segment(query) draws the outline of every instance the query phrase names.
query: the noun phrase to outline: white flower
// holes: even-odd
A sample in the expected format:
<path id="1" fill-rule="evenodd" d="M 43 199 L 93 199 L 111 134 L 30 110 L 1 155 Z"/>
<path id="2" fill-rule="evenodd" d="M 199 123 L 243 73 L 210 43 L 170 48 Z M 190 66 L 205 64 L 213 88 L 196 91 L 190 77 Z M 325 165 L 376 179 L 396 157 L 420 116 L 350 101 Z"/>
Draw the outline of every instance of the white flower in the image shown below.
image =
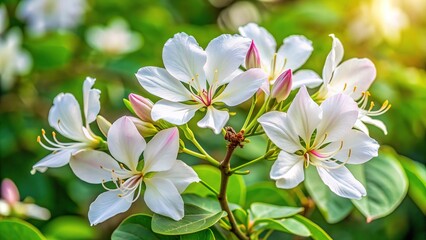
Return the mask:
<path id="1" fill-rule="evenodd" d="M 138 199 L 142 190 L 142 182 L 147 187 L 143 194 L 146 205 L 154 212 L 178 220 L 182 219 L 184 215 L 184 208 L 183 201 L 180 195 L 190 183 L 200 181 L 194 170 L 181 161 L 176 159 L 179 148 L 179 133 L 176 127 L 160 131 L 147 145 L 129 117 L 120 117 L 111 127 L 108 133 L 108 145 L 110 153 L 114 158 L 103 152 L 91 150 L 81 152 L 73 157 L 70 164 L 77 176 L 88 183 L 101 183 L 108 191 L 99 195 L 90 206 L 89 213 L 90 224 L 95 225 L 129 209 L 132 203 Z M 117 188 L 108 188 L 105 183 L 111 180 Z M 144 158 L 142 170 L 139 166 L 139 158 L 142 153 Z"/>
<path id="2" fill-rule="evenodd" d="M 275 180 L 277 187 L 286 189 L 295 187 L 304 180 L 304 173 L 303 168 L 311 165 L 315 166 L 323 182 L 337 195 L 348 198 L 359 199 L 367 194 L 365 188 L 350 172 L 344 165 L 349 164 L 361 164 L 378 155 L 379 146 L 376 141 L 361 131 L 351 129 L 358 117 L 358 108 L 355 102 L 345 94 L 337 94 L 327 99 L 319 106 L 311 99 L 304 85 L 298 92 L 287 113 L 274 111 L 265 114 L 258 119 L 269 138 L 281 151 L 270 172 L 270 177 Z"/>
<path id="3" fill-rule="evenodd" d="M 174 124 L 180 125 L 189 121 L 198 109 L 206 107 L 207 112 L 204 118 L 198 122 L 198 127 L 211 128 L 217 135 L 229 119 L 229 112 L 217 109 L 213 106 L 221 102 L 229 106 L 235 106 L 249 99 L 259 88 L 265 77 L 262 71 L 258 69 L 251 69 L 242 73 L 238 68 L 243 62 L 251 41 L 246 38 L 224 34 L 212 40 L 208 45 L 205 51 L 201 48 L 193 37 L 183 33 L 179 33 L 166 42 L 163 51 L 163 58 L 165 69 L 154 67 L 142 67 L 136 75 L 141 85 L 149 92 L 163 98 L 154 105 L 152 111 L 152 119 L 156 121 L 162 119 Z"/>
<path id="4" fill-rule="evenodd" d="M 281 74 L 286 70 L 291 69 L 294 74 L 293 79 L 293 84 L 292 88 L 295 89 L 305 85 L 309 87 L 315 87 L 321 84 L 321 79 L 313 70 L 300 70 L 296 72 L 307 60 L 313 51 L 312 42 L 301 35 L 293 35 L 288 37 L 283 40 L 283 44 L 276 53 L 277 44 L 274 38 L 265 28 L 261 27 L 254 23 L 251 23 L 239 28 L 240 34 L 253 40 L 255 45 L 257 48 L 260 55 L 261 64 L 261 68 L 269 78 L 262 86 L 262 90 L 269 95 L 270 87 Z"/>
<path id="5" fill-rule="evenodd" d="M 100 109 L 100 101 L 99 103 L 100 91 L 97 89 L 92 89 L 96 79 L 87 77 L 83 85 L 83 109 L 85 121 L 85 126 L 83 123 L 80 107 L 75 97 L 69 93 L 60 93 L 55 97 L 53 105 L 50 110 L 48 120 L 50 125 L 63 136 L 74 141 L 69 143 L 64 143 L 57 140 L 55 131 L 52 133 L 53 137 L 53 141 L 47 138 L 43 129 L 42 132 L 43 139 L 49 144 L 45 145 L 39 135 L 37 140 L 44 148 L 54 152 L 41 160 L 33 166 L 32 175 L 37 171 L 44 172 L 50 167 L 60 167 L 66 165 L 69 161 L 72 155 L 82 150 L 96 148 L 102 140 L 91 131 L 89 124 L 95 121 Z"/>
<path id="6" fill-rule="evenodd" d="M 99 26 L 92 27 L 87 31 L 86 36 L 87 41 L 90 46 L 102 52 L 109 54 L 123 54 L 131 52 L 137 50 L 141 45 L 141 36 L 137 33 L 129 31 L 127 23 L 122 19 L 118 19 L 111 21 L 108 26 L 104 28 Z"/>
<path id="7" fill-rule="evenodd" d="M 368 116 L 377 116 L 386 112 L 391 106 L 388 101 L 384 102 L 379 110 L 373 110 L 374 104 L 372 101 L 368 107 L 368 98 L 370 94 L 368 91 L 376 76 L 376 70 L 374 65 L 369 59 L 365 58 L 360 59 L 354 58 L 347 60 L 340 64 L 342 60 L 344 51 L 342 44 L 338 38 L 331 34 L 333 41 L 332 48 L 326 59 L 323 71 L 323 84 L 319 91 L 317 98 L 322 100 L 339 93 L 344 93 L 357 100 L 360 109 L 359 112 L 358 120 L 355 125 L 355 127 L 368 134 L 368 130 L 364 123 L 368 123 L 380 128 L 386 135 L 387 133 L 386 127 L 381 120 L 374 120 Z"/>
<path id="8" fill-rule="evenodd" d="M 32 63 L 29 53 L 21 48 L 21 32 L 17 29 L 12 29 L 6 34 L 0 36 L 0 75 L 1 85 L 2 89 L 6 90 L 10 89 L 13 85 L 15 79 L 15 75 L 22 75 L 26 73 L 30 70 Z"/>
<path id="9" fill-rule="evenodd" d="M 36 35 L 42 35 L 49 30 L 56 30 L 69 29 L 75 27 L 81 21 L 86 5 L 86 0 L 24 0 L 18 5 L 17 14 L 21 19 L 26 20 L 32 33 Z"/>
<path id="10" fill-rule="evenodd" d="M 7 28 L 8 24 L 8 19 L 7 10 L 5 6 L 5 5 L 1 4 L 3 5 L 0 5 L 0 33 L 1 35 L 6 28 Z"/>

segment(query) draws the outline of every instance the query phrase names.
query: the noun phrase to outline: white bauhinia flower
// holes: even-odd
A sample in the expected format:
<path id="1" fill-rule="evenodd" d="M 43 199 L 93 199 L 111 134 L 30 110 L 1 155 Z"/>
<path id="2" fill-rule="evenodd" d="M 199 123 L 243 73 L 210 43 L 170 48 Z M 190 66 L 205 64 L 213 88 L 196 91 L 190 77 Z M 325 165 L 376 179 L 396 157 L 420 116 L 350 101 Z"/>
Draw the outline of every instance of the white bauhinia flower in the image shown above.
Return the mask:
<path id="1" fill-rule="evenodd" d="M 116 19 L 110 23 L 107 27 L 102 27 L 98 26 L 92 27 L 87 31 L 86 35 L 86 39 L 89 45 L 94 48 L 102 52 L 109 54 L 123 54 L 135 51 L 141 46 L 141 37 L 138 33 L 132 32 L 128 29 L 128 24 L 122 19 Z"/>
<path id="2" fill-rule="evenodd" d="M 95 82 L 94 78 L 87 77 L 84 82 L 83 87 L 83 109 L 85 124 L 84 126 L 79 104 L 74 96 L 69 93 L 60 93 L 55 97 L 53 105 L 50 110 L 48 118 L 49 124 L 52 127 L 63 136 L 74 141 L 65 143 L 57 140 L 55 132 L 52 132 L 53 140 L 48 139 L 43 129 L 42 134 L 43 138 L 39 136 L 37 140 L 44 148 L 53 152 L 41 160 L 33 166 L 32 175 L 37 171 L 44 172 L 50 167 L 60 167 L 66 165 L 69 161 L 72 155 L 84 149 L 93 149 L 99 146 L 102 141 L 102 139 L 94 134 L 91 130 L 89 124 L 95 121 L 100 109 L 100 104 L 99 100 L 100 94 L 100 90 L 92 88 Z M 43 143 L 43 139 L 48 143 Z"/>
<path id="3" fill-rule="evenodd" d="M 277 44 L 274 38 L 265 28 L 261 27 L 254 23 L 250 23 L 238 29 L 241 35 L 252 39 L 260 55 L 260 67 L 268 77 L 266 82 L 262 86 L 262 90 L 269 95 L 270 87 L 281 74 L 290 68 L 294 74 L 292 79 L 293 83 L 292 89 L 296 89 L 304 85 L 308 87 L 315 87 L 320 85 L 322 81 L 318 75 L 314 71 L 305 69 L 297 71 L 308 59 L 313 51 L 312 42 L 302 35 L 293 35 L 288 37 L 283 40 L 283 45 L 277 50 Z"/>
<path id="4" fill-rule="evenodd" d="M 337 94 L 327 99 L 319 106 L 312 100 L 304 86 L 298 92 L 287 113 L 274 111 L 265 114 L 258 119 L 268 137 L 281 151 L 270 172 L 270 177 L 276 181 L 277 187 L 286 189 L 295 187 L 304 180 L 304 167 L 315 166 L 321 179 L 333 192 L 342 197 L 355 199 L 359 199 L 366 195 L 366 191 L 364 187 L 351 173 L 344 164 L 363 164 L 378 155 L 379 144 L 363 132 L 352 129 L 357 119 L 358 113 L 357 104 L 348 96 L 344 94 Z"/>
<path id="5" fill-rule="evenodd" d="M 199 109 L 206 108 L 207 112 L 204 118 L 198 122 L 198 127 L 211 128 L 217 135 L 229 119 L 229 112 L 222 110 L 218 110 L 215 105 L 222 103 L 228 106 L 235 106 L 249 99 L 259 88 L 266 78 L 260 69 L 251 69 L 242 73 L 238 68 L 243 62 L 251 41 L 246 38 L 224 34 L 212 40 L 208 45 L 205 51 L 201 48 L 193 37 L 180 32 L 166 42 L 163 51 L 163 59 L 165 68 L 151 67 L 144 67 L 139 70 L 136 75 L 141 85 L 149 92 L 164 99 L 156 102 L 152 109 L 152 119 L 156 121 L 162 119 L 174 124 L 181 125 L 189 121 Z"/>
<path id="6" fill-rule="evenodd" d="M 372 101 L 369 105 L 368 99 L 370 95 L 368 91 L 376 76 L 376 70 L 374 65 L 368 58 L 352 58 L 341 63 L 344 52 L 343 46 L 339 39 L 332 34 L 329 36 L 333 39 L 332 48 L 326 59 L 322 74 L 323 80 L 323 84 L 320 89 L 317 98 L 321 101 L 329 97 L 339 93 L 344 93 L 356 100 L 359 106 L 359 113 L 358 120 L 355 125 L 356 128 L 368 134 L 368 130 L 364 123 L 373 125 L 381 129 L 387 135 L 387 129 L 383 122 L 379 120 L 373 119 L 369 116 L 377 116 L 386 112 L 391 106 L 387 100 L 382 104 L 381 108 L 377 110 L 373 110 L 374 104 Z"/>
<path id="7" fill-rule="evenodd" d="M 19 5 L 17 11 L 17 16 L 26 21 L 28 24 L 30 32 L 36 35 L 41 35 L 50 30 L 61 30 L 73 28 L 81 22 L 86 6 L 86 0 L 24 0 Z"/>
<path id="8" fill-rule="evenodd" d="M 10 89 L 13 85 L 16 75 L 22 75 L 29 72 L 32 64 L 32 61 L 29 53 L 21 48 L 22 38 L 22 33 L 16 28 L 11 30 L 4 35 L 0 35 L 0 78 L 1 88 L 5 90 Z"/>
<path id="9" fill-rule="evenodd" d="M 153 212 L 178 220 L 182 219 L 184 215 L 184 203 L 180 195 L 190 183 L 200 181 L 194 170 L 183 162 L 177 159 L 179 147 L 179 133 L 176 127 L 163 130 L 154 136 L 148 144 L 138 132 L 130 117 L 124 116 L 113 123 L 108 133 L 108 145 L 110 153 L 114 158 L 103 152 L 93 150 L 83 151 L 71 158 L 70 165 L 76 175 L 83 180 L 90 183 L 101 183 L 108 191 L 100 194 L 90 206 L 89 213 L 89 218 L 91 225 L 95 225 L 129 209 L 132 203 L 137 200 L 141 194 L 143 182 L 146 187 L 143 194 L 145 203 Z M 105 185 L 109 180 L 115 184 L 115 188 L 110 188 Z M 140 164 L 139 158 L 143 151 L 143 168 Z"/>

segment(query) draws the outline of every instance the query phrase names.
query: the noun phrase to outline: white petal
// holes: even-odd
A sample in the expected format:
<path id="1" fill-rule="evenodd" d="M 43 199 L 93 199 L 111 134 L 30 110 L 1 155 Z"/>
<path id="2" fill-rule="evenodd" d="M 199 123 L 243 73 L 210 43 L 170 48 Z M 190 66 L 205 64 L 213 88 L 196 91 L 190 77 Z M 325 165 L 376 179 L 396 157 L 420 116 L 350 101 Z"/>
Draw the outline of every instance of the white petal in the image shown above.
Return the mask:
<path id="1" fill-rule="evenodd" d="M 146 185 L 146 190 L 144 196 L 145 202 L 149 209 L 156 213 L 169 217 L 177 221 L 183 218 L 184 214 L 184 204 L 181 196 L 176 188 L 171 181 L 167 179 L 157 178 L 150 179 L 146 178 L 144 181 Z"/>
<path id="2" fill-rule="evenodd" d="M 81 142 L 88 140 L 82 130 L 83 125 L 80 107 L 77 101 L 73 95 L 68 93 L 65 94 L 61 93 L 55 97 L 53 105 L 50 110 L 48 119 L 50 126 L 55 129 L 64 136 L 70 139 Z"/>
<path id="3" fill-rule="evenodd" d="M 245 71 L 242 71 L 242 70 L 238 68 L 237 70 L 236 70 L 222 81 L 223 84 L 229 83 L 232 80 L 239 75 Z"/>
<path id="4" fill-rule="evenodd" d="M 284 151 L 281 151 L 277 159 L 274 163 L 271 169 L 270 176 L 272 180 L 277 180 L 276 185 L 278 188 L 282 188 L 287 189 L 295 187 L 304 180 L 304 160 L 303 156 L 296 155 L 294 154 L 290 154 Z"/>
<path id="5" fill-rule="evenodd" d="M 145 174 L 149 172 L 156 172 L 169 170 L 175 163 L 177 156 L 179 148 L 179 133 L 178 128 L 174 127 L 172 128 L 166 129 L 159 132 L 149 141 L 146 147 L 144 154 L 144 167 L 142 171 Z"/>
<path id="6" fill-rule="evenodd" d="M 374 64 L 370 60 L 365 58 L 361 59 L 354 58 L 348 60 L 344 62 L 335 69 L 332 79 L 329 85 L 329 89 L 332 93 L 343 92 L 349 95 L 356 100 L 360 98 L 363 92 L 367 91 L 374 80 L 376 76 L 376 70 Z"/>
<path id="7" fill-rule="evenodd" d="M 125 197 L 120 197 L 117 195 L 122 193 L 118 190 L 114 191 L 108 191 L 103 193 L 99 195 L 96 199 L 90 206 L 88 216 L 91 226 L 96 225 L 120 213 L 127 211 L 130 207 L 132 203 L 133 195 L 134 194 L 130 194 Z"/>
<path id="8" fill-rule="evenodd" d="M 321 104 L 322 114 L 323 114 L 321 123 L 319 124 L 317 134 L 317 141 L 324 141 L 325 134 L 327 134 L 326 142 L 331 142 L 338 141 L 351 131 L 355 123 L 358 118 L 358 107 L 355 101 L 346 94 L 338 94 L 328 98 Z"/>
<path id="9" fill-rule="evenodd" d="M 31 172 L 34 175 L 35 171 L 44 172 L 49 168 L 54 168 L 61 167 L 65 165 L 70 161 L 71 155 L 75 152 L 79 150 L 80 149 L 65 149 L 67 150 L 56 151 L 45 157 L 34 165 Z"/>
<path id="10" fill-rule="evenodd" d="M 270 65 L 276 50 L 276 42 L 274 38 L 265 28 L 261 27 L 254 23 L 250 23 L 245 26 L 239 28 L 239 31 L 242 36 L 249 38 L 253 40 L 259 52 L 262 64 L 268 68 Z"/>
<path id="11" fill-rule="evenodd" d="M 235 35 L 224 34 L 212 40 L 208 45 L 206 49 L 207 57 L 207 61 L 204 67 L 206 74 L 207 80 L 210 85 L 218 86 L 223 85 L 228 76 L 238 69 L 239 66 L 243 64 L 245 57 L 251 43 L 250 39 Z"/>
<path id="12" fill-rule="evenodd" d="M 366 196 L 366 191 L 363 185 L 356 179 L 354 177 L 350 171 L 346 167 L 342 166 L 336 169 L 328 169 L 321 167 L 317 167 L 317 170 L 322 180 L 330 189 L 332 191 L 339 196 L 347 198 L 356 199 L 360 199 L 364 196 Z M 332 163 L 326 164 L 331 167 L 334 167 L 338 164 Z"/>
<path id="13" fill-rule="evenodd" d="M 305 86 L 309 88 L 314 88 L 318 86 L 323 83 L 323 81 L 316 72 L 315 72 L 311 70 L 307 70 L 303 69 L 298 71 L 293 75 L 292 81 L 292 90 L 299 88 L 304 85 Z"/>
<path id="14" fill-rule="evenodd" d="M 253 96 L 257 92 L 260 87 L 265 81 L 267 78 L 267 76 L 262 69 L 251 69 L 245 72 L 244 72 L 237 76 L 228 84 L 224 90 L 218 97 L 214 99 L 214 102 L 223 102 L 229 106 L 235 106 L 247 100 Z"/>
<path id="15" fill-rule="evenodd" d="M 266 134 L 271 141 L 281 149 L 289 152 L 293 153 L 302 148 L 300 145 L 298 137 L 293 128 L 288 117 L 284 112 L 273 111 L 262 115 L 258 120 L 258 121 L 262 126 Z"/>
<path id="16" fill-rule="evenodd" d="M 355 128 L 363 132 L 368 135 L 369 135 L 369 131 L 366 125 L 359 119 L 355 122 L 354 127 Z"/>
<path id="17" fill-rule="evenodd" d="M 201 85 L 202 89 L 206 89 L 205 79 L 205 75 L 203 67 L 206 62 L 207 57 L 205 52 L 198 44 L 194 37 L 189 36 L 185 33 L 179 33 L 174 35 L 174 37 L 168 40 L 165 44 L 163 50 L 163 59 L 164 65 L 167 70 L 171 75 L 177 79 L 186 83 L 190 82 L 192 78 L 193 79 L 197 79 Z"/>
<path id="18" fill-rule="evenodd" d="M 96 116 L 99 114 L 100 108 L 100 104 L 99 100 L 101 91 L 97 89 L 92 89 L 93 86 L 96 80 L 93 78 L 87 77 L 83 85 L 83 92 L 84 108 L 84 112 L 86 120 L 86 124 L 88 124 L 96 120 Z"/>
<path id="19" fill-rule="evenodd" d="M 297 135 L 301 137 L 305 142 L 305 143 L 309 143 L 312 134 L 314 130 L 318 125 L 320 121 L 321 114 L 321 110 L 319 106 L 313 101 L 309 95 L 305 86 L 302 86 L 291 104 L 287 113 L 287 115 L 291 122 Z"/>
<path id="20" fill-rule="evenodd" d="M 48 220 L 51 216 L 50 211 L 47 209 L 39 206 L 35 204 L 27 203 L 23 203 L 19 202 L 18 204 L 19 208 L 23 208 L 25 212 L 25 215 L 31 218 L 35 219 L 44 220 Z"/>
<path id="21" fill-rule="evenodd" d="M 368 116 L 364 116 L 360 119 L 358 119 L 364 123 L 372 125 L 377 127 L 382 130 L 385 135 L 387 135 L 387 128 L 385 124 L 381 121 L 376 119 L 372 119 L 372 118 Z M 368 131 L 365 133 L 368 134 Z"/>
<path id="22" fill-rule="evenodd" d="M 188 186 L 190 184 L 194 182 L 199 182 L 200 180 L 198 177 L 197 173 L 189 166 L 182 161 L 178 160 L 176 160 L 174 164 L 169 170 L 155 173 L 155 174 L 152 178 L 152 179 L 157 178 L 161 178 L 170 180 L 175 186 L 179 192 L 180 193 L 182 193 Z"/>
<path id="23" fill-rule="evenodd" d="M 152 94 L 165 99 L 175 102 L 191 100 L 191 93 L 184 87 L 180 81 L 176 79 L 168 73 L 165 69 L 156 67 L 143 67 L 136 72 L 136 77 L 143 88 Z"/>
<path id="24" fill-rule="evenodd" d="M 332 48 L 327 57 L 325 63 L 323 70 L 323 76 L 324 84 L 326 85 L 329 83 L 334 70 L 341 61 L 343 57 L 344 51 L 342 44 L 338 38 L 333 35 L 335 34 L 330 34 L 330 36 L 333 39 Z"/>
<path id="25" fill-rule="evenodd" d="M 113 176 L 115 178 L 119 177 L 122 179 L 132 176 L 128 174 L 123 170 L 122 170 L 116 160 L 115 160 L 107 154 L 103 152 L 94 150 L 87 150 L 85 151 L 81 151 L 71 157 L 70 166 L 75 175 L 82 180 L 92 184 L 96 184 L 113 180 Z M 111 172 L 114 171 L 114 174 Z"/>
<path id="26" fill-rule="evenodd" d="M 146 143 L 144 139 L 140 134 L 131 119 L 125 116 L 115 121 L 109 129 L 107 138 L 108 146 L 110 152 L 113 157 L 117 160 L 125 164 L 131 171 L 136 170 L 139 160 L 139 158 L 144 149 L 145 149 Z"/>
<path id="27" fill-rule="evenodd" d="M 350 133 L 345 136 L 343 140 L 343 148 L 333 157 L 343 162 L 346 162 L 350 164 L 360 164 L 364 163 L 368 161 L 374 157 L 378 156 L 378 150 L 380 146 L 375 140 L 371 138 L 366 134 L 360 131 L 356 130 L 351 130 Z"/>
<path id="28" fill-rule="evenodd" d="M 284 61 L 281 63 L 276 62 L 278 67 L 283 66 L 285 61 L 285 69 L 290 69 L 294 71 L 302 66 L 307 60 L 313 51 L 312 42 L 305 37 L 300 35 L 294 35 L 288 37 L 284 39 L 283 44 L 279 49 L 277 53 L 277 60 Z"/>
<path id="29" fill-rule="evenodd" d="M 209 106 L 207 109 L 206 115 L 196 124 L 201 128 L 209 128 L 213 130 L 215 134 L 219 134 L 229 119 L 229 114 L 227 111 L 223 111 L 215 109 L 213 106 Z"/>
<path id="30" fill-rule="evenodd" d="M 201 106 L 197 104 L 191 105 L 180 103 L 173 102 L 163 99 L 154 104 L 151 112 L 151 116 L 154 121 L 161 119 L 163 119 L 173 124 L 180 125 L 187 123 L 194 115 L 195 113 Z"/>

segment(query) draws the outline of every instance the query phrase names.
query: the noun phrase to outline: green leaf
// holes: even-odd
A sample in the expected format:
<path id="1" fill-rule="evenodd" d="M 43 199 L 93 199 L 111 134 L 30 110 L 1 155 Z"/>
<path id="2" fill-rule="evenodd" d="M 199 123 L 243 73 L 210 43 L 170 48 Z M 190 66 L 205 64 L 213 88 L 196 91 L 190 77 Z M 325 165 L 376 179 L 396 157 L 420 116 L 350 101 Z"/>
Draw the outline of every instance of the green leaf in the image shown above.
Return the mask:
<path id="1" fill-rule="evenodd" d="M 40 232 L 39 230 L 30 224 L 22 220 L 16 219 L 10 220 L 0 220 L 0 239 L 26 240 L 44 240 L 45 238 Z"/>
<path id="2" fill-rule="evenodd" d="M 271 229 L 283 232 L 289 233 L 300 236 L 307 237 L 311 235 L 311 233 L 307 227 L 304 224 L 293 218 L 289 218 L 287 219 L 276 220 L 272 219 L 263 219 L 259 221 L 256 221 L 255 224 L 265 224 L 263 225 L 262 225 L 261 229 Z"/>
<path id="3" fill-rule="evenodd" d="M 245 225 L 248 223 L 248 216 L 247 212 L 243 209 L 242 208 L 238 208 L 238 209 L 233 210 L 234 217 L 236 218 L 237 222 L 238 222 Z"/>
<path id="4" fill-rule="evenodd" d="M 229 179 L 227 195 L 229 202 L 235 203 L 243 206 L 245 201 L 246 195 L 246 188 L 243 177 L 239 175 L 232 175 Z M 198 165 L 192 167 L 197 173 L 200 179 L 201 179 L 209 185 L 219 192 L 220 186 L 220 171 L 216 168 L 210 165 Z M 186 189 L 185 193 L 192 193 L 201 196 L 205 196 L 212 195 L 211 191 L 207 189 L 200 183 L 193 183 Z"/>
<path id="5" fill-rule="evenodd" d="M 220 212 L 221 210 L 220 204 L 217 199 L 215 199 L 207 197 L 201 197 L 197 195 L 193 194 L 183 194 L 182 197 L 186 205 L 191 205 L 196 206 L 210 212 Z"/>
<path id="6" fill-rule="evenodd" d="M 226 216 L 226 212 L 218 211 L 220 212 L 214 212 L 195 206 L 185 204 L 185 214 L 184 218 L 179 221 L 175 221 L 170 218 L 156 214 L 154 214 L 152 221 L 152 230 L 157 233 L 167 235 L 177 235 L 193 233 L 203 230 L 208 228 L 217 222 L 223 217 Z"/>
<path id="7" fill-rule="evenodd" d="M 400 155 L 398 157 L 403 167 L 408 178 L 409 182 L 408 194 L 411 198 L 422 211 L 425 215 L 426 213 L 426 167 L 422 164 Z"/>
<path id="8" fill-rule="evenodd" d="M 406 195 L 408 186 L 408 182 L 403 169 L 396 157 L 394 152 L 388 148 L 386 148 L 379 152 L 379 156 L 362 165 L 355 165 L 350 167 L 353 174 L 366 188 L 367 192 L 367 196 L 359 200 L 351 200 L 355 205 L 367 219 L 368 222 L 378 218 L 383 217 L 391 213 L 400 203 Z"/>
<path id="9" fill-rule="evenodd" d="M 353 206 L 350 200 L 345 198 L 340 197 L 333 193 L 323 182 L 319 176 L 317 172 L 315 167 L 310 167 L 306 169 L 305 186 L 310 195 L 313 199 L 317 205 L 321 213 L 325 219 L 329 223 L 336 223 L 340 221 L 346 217 L 352 210 Z"/>
<path id="10" fill-rule="evenodd" d="M 73 216 L 63 216 L 54 219 L 47 224 L 43 231 L 47 238 L 52 239 L 70 240 L 87 239 L 96 239 L 96 234 L 95 229 L 91 227 L 87 222 L 87 220 L 79 217 Z"/>
<path id="11" fill-rule="evenodd" d="M 299 207 L 291 207 L 274 205 L 262 203 L 253 203 L 250 208 L 251 208 L 251 211 L 256 219 L 275 219 L 289 217 L 294 215 L 303 211 L 303 208 Z"/>
<path id="12" fill-rule="evenodd" d="M 260 202 L 272 204 L 281 204 L 291 206 L 298 206 L 294 200 L 289 193 L 289 191 L 282 190 L 277 188 L 273 182 L 259 182 L 248 187 L 247 190 L 246 206 L 249 207 L 252 203 L 256 202 Z M 269 196 L 266 199 L 265 196 Z"/>
<path id="13" fill-rule="evenodd" d="M 199 232 L 194 233 L 180 236 L 180 240 L 215 240 L 215 238 L 213 233 L 210 229 L 206 229 Z"/>
<path id="14" fill-rule="evenodd" d="M 177 236 L 166 236 L 155 233 L 151 230 L 151 225 L 152 217 L 147 215 L 141 214 L 137 214 L 129 217 L 122 222 L 119 226 L 113 233 L 111 237 L 112 240 L 176 240 L 180 238 Z"/>
<path id="15" fill-rule="evenodd" d="M 295 215 L 293 218 L 297 220 L 301 223 L 305 225 L 309 230 L 311 234 L 311 237 L 315 240 L 332 240 L 332 239 L 323 229 L 313 222 L 307 218 L 304 217 L 300 215 Z"/>

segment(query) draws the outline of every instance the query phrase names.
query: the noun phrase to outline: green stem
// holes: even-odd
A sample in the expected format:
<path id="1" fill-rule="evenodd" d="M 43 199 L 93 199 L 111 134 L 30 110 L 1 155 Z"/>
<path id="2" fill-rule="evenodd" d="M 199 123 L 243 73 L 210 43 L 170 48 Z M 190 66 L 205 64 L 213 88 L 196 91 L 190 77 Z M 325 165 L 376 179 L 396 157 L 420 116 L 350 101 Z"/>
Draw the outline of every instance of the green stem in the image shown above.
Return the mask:
<path id="1" fill-rule="evenodd" d="M 212 187 L 202 180 L 200 180 L 200 183 L 213 193 L 214 193 L 216 197 L 220 194 Z"/>
<path id="2" fill-rule="evenodd" d="M 264 159 L 265 159 L 265 155 L 263 155 L 259 157 L 243 164 L 236 167 L 230 170 L 231 173 L 233 173 L 237 171 L 242 168 L 246 167 L 252 164 L 260 161 Z"/>
<path id="3" fill-rule="evenodd" d="M 275 230 L 271 229 L 270 229 L 265 235 L 263 238 L 263 240 L 267 240 L 273 232 Z"/>
<path id="4" fill-rule="evenodd" d="M 264 103 L 257 113 L 255 117 L 252 120 L 245 130 L 246 131 L 248 132 L 257 122 L 257 120 L 265 111 L 268 105 L 269 105 L 270 99 L 268 98 Z"/>
<path id="5" fill-rule="evenodd" d="M 219 162 L 208 154 L 205 150 L 199 143 L 192 132 L 187 125 L 181 127 L 182 131 L 184 131 L 184 134 L 187 139 L 192 142 L 192 143 L 204 156 L 200 159 L 203 159 L 211 163 L 213 166 L 218 167 L 220 166 Z M 190 151 L 193 153 L 196 153 L 192 151 L 188 149 Z M 188 154 L 192 154 L 190 153 L 188 152 Z"/>
<path id="6" fill-rule="evenodd" d="M 219 166 L 219 164 L 216 160 L 209 156 L 202 154 L 196 152 L 186 148 L 182 148 L 181 150 L 182 152 L 187 154 L 198 158 L 204 160 L 208 161 L 208 162 L 217 167 Z"/>
<path id="7" fill-rule="evenodd" d="M 243 125 L 242 130 L 246 130 L 245 129 L 247 126 L 254 110 L 256 105 L 257 99 L 256 101 L 256 97 L 253 97 L 250 109 L 245 121 Z"/>

